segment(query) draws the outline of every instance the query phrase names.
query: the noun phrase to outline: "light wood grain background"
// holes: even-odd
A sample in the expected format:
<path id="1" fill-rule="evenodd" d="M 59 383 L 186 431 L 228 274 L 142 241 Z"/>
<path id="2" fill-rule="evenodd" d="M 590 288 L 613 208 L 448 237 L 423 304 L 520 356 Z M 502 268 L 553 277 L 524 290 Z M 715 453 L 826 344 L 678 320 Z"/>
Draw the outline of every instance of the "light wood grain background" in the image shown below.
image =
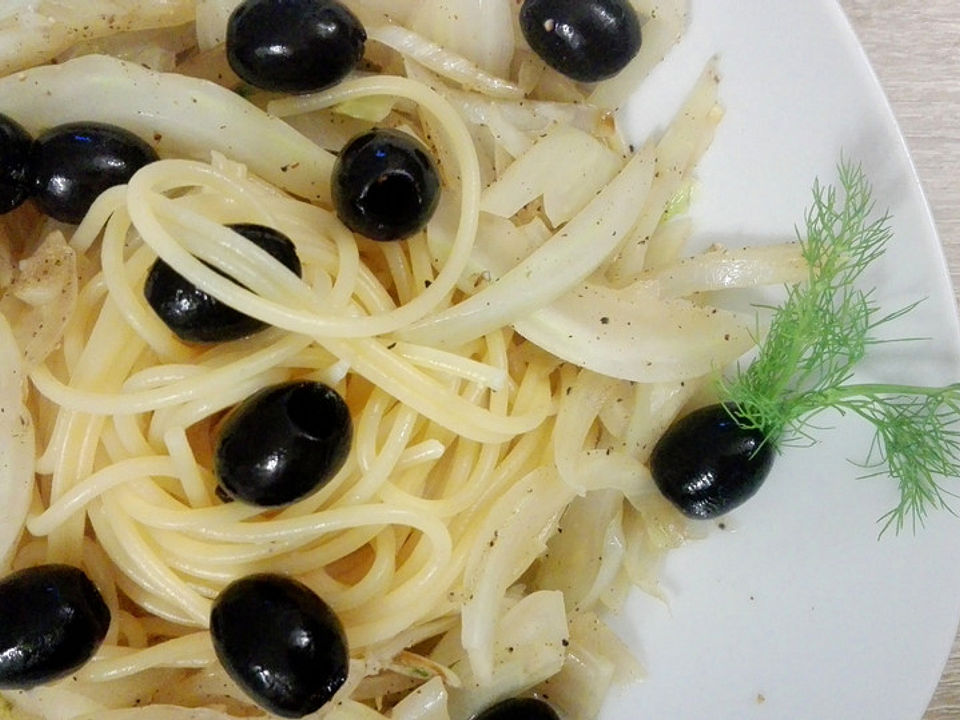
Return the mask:
<path id="1" fill-rule="evenodd" d="M 950 269 L 954 288 L 960 288 L 960 0 L 930 0 L 915 3 L 902 0 L 840 0 L 854 27 L 888 96 L 906 139 L 935 218 Z M 960 639 L 959 635 L 936 693 L 923 720 L 960 720 Z"/>

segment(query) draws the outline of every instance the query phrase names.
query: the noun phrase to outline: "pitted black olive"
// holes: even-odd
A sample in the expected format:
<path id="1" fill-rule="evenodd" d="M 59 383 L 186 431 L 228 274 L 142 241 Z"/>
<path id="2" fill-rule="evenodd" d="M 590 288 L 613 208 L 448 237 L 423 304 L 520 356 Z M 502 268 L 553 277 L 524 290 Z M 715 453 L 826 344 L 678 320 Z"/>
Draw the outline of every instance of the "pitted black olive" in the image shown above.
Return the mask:
<path id="1" fill-rule="evenodd" d="M 348 8 L 335 0 L 243 0 L 232 13 L 228 21 L 226 39 L 227 57 L 230 65 L 238 76 L 255 87 L 278 92 L 301 93 L 318 91 L 339 82 L 355 67 L 363 55 L 366 36 L 363 26 Z"/>
<path id="2" fill-rule="evenodd" d="M 207 343 L 228 341 L 245 337 L 263 329 L 265 324 L 236 310 L 197 288 L 159 258 L 150 269 L 144 287 L 144 293 L 149 305 L 176 335 L 187 342 Z M 297 275 L 301 276 L 302 268 L 293 243 L 289 238 L 275 229 L 255 224 L 234 224 L 228 226 L 271 255 Z"/>
<path id="3" fill-rule="evenodd" d="M 774 449 L 759 429 L 741 426 L 724 404 L 714 404 L 699 409 L 675 421 L 661 437 L 651 453 L 649 466 L 655 482 L 663 495 L 688 517 L 699 519 L 712 519 L 733 510 L 755 494 L 767 476 L 773 463 Z"/>
<path id="4" fill-rule="evenodd" d="M 65 124 L 49 129 L 36 139 L 33 160 L 33 178 L 36 201 L 43 212 L 59 221 L 76 224 L 80 222 L 98 196 L 112 186 L 127 183 L 138 169 L 158 159 L 157 155 L 151 146 L 129 131 L 112 125 L 91 122 Z"/>
<path id="5" fill-rule="evenodd" d="M 270 712 L 285 717 L 301 717 L 317 710 L 329 701 L 346 680 L 349 660 L 347 640 L 340 620 L 329 606 L 309 588 L 298 581 L 277 574 L 258 574 L 239 579 L 223 590 L 213 604 L 210 621 L 210 630 L 216 655 L 227 672 L 252 699 Z"/>
<path id="6" fill-rule="evenodd" d="M 535 698 L 512 698 L 500 702 L 488 708 L 475 717 L 474 720 L 559 720 L 559 716 L 549 704 L 542 700 Z"/>
<path id="7" fill-rule="evenodd" d="M 10 212 L 23 203 L 32 192 L 31 179 L 31 160 L 33 139 L 21 125 L 8 116 L 0 114 L 0 214 Z"/>
<path id="8" fill-rule="evenodd" d="M 581 82 L 595 82 L 609 78 L 620 72 L 636 55 L 641 45 L 641 26 L 635 11 L 628 0 L 524 0 L 520 13 L 520 26 L 525 38 L 533 51 L 547 64 L 562 74 Z"/>
<path id="9" fill-rule="evenodd" d="M 341 396 L 331 388 L 318 382 L 296 381 L 265 388 L 234 408 L 222 425 L 215 449 L 215 472 L 219 483 L 230 496 L 254 505 L 277 506 L 288 504 L 309 495 L 331 479 L 343 465 L 349 452 L 352 438 L 352 422 L 349 409 Z"/>
<path id="10" fill-rule="evenodd" d="M 331 192 L 334 206 L 341 221 L 353 231 L 377 241 L 399 240 L 413 234 L 425 226 L 434 212 L 439 201 L 440 183 L 437 167 L 427 148 L 415 138 L 403 132 L 386 129 L 377 129 L 353 138 L 338 156 L 332 175 Z"/>
<path id="11" fill-rule="evenodd" d="M 0 581 L 0 688 L 23 689 L 50 682 L 71 674 L 91 658 L 102 643 L 110 623 L 110 612 L 98 590 L 81 570 L 67 565 L 52 564 L 33 567 L 16 572 Z"/>

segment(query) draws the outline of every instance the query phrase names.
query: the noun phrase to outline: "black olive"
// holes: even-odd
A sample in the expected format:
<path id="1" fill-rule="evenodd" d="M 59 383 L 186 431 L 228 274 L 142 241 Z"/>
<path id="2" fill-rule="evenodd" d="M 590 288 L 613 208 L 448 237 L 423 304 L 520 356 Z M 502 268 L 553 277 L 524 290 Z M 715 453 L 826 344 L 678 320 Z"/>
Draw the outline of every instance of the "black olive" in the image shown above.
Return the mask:
<path id="1" fill-rule="evenodd" d="M 83 122 L 61 125 L 45 131 L 36 139 L 33 163 L 34 190 L 39 208 L 48 215 L 63 222 L 76 224 L 80 222 L 98 196 L 110 187 L 128 182 L 138 169 L 158 159 L 157 154 L 149 144 L 125 129 L 103 123 Z"/>
<path id="2" fill-rule="evenodd" d="M 0 214 L 10 212 L 23 203 L 32 192 L 31 181 L 31 159 L 33 139 L 25 129 L 10 117 L 0 114 Z"/>
<path id="3" fill-rule="evenodd" d="M 0 688 L 26 689 L 70 675 L 92 657 L 104 639 L 110 623 L 110 612 L 97 588 L 81 570 L 67 565 L 48 564 L 17 571 L 0 581 Z"/>
<path id="4" fill-rule="evenodd" d="M 310 494 L 330 480 L 342 466 L 349 452 L 352 438 L 352 422 L 349 409 L 341 396 L 333 389 L 321 383 L 306 381 L 295 381 L 265 388 L 251 396 L 234 408 L 224 421 L 219 434 L 215 451 L 215 472 L 220 484 L 231 497 L 259 506 L 278 506 L 291 503 Z"/>
<path id="5" fill-rule="evenodd" d="M 759 429 L 741 425 L 725 404 L 714 404 L 699 409 L 677 420 L 667 429 L 653 449 L 649 466 L 655 482 L 663 495 L 688 517 L 699 519 L 711 519 L 726 513 L 742 504 L 757 492 L 771 469 L 775 450 Z"/>
<path id="6" fill-rule="evenodd" d="M 514 698 L 502 701 L 488 708 L 475 717 L 474 720 L 559 720 L 559 716 L 550 705 L 542 700 L 534 698 Z"/>
<path id="7" fill-rule="evenodd" d="M 361 23 L 349 9 L 335 0 L 244 0 L 229 16 L 226 37 L 227 58 L 231 67 L 239 77 L 254 86 L 270 91 L 296 93 L 314 92 L 333 85 L 343 79 L 357 64 L 363 55 L 366 33 Z"/>
<path id="8" fill-rule="evenodd" d="M 641 44 L 641 27 L 636 12 L 627 0 L 524 0 L 520 13 L 521 30 L 532 50 L 545 62 L 560 73 L 580 82 L 595 82 L 609 78 L 620 72 L 639 51 Z"/>
<path id="9" fill-rule="evenodd" d="M 332 175 L 332 199 L 340 220 L 353 231 L 377 241 L 386 241 L 402 239 L 422 229 L 430 219 L 439 201 L 440 182 L 436 164 L 426 147 L 416 139 L 401 131 L 379 129 L 354 137 L 338 156 Z"/>
<path id="10" fill-rule="evenodd" d="M 277 574 L 258 574 L 239 579 L 227 586 L 214 601 L 210 621 L 210 631 L 216 655 L 227 672 L 252 699 L 271 713 L 285 717 L 300 717 L 315 711 L 329 701 L 346 680 L 349 660 L 347 640 L 340 620 L 329 606 L 309 588 L 298 581 Z"/>
<path id="11" fill-rule="evenodd" d="M 184 341 L 201 343 L 222 342 L 246 337 L 266 327 L 264 323 L 234 309 L 199 289 L 159 258 L 148 272 L 144 287 L 144 293 L 149 305 L 173 332 Z M 294 244 L 287 236 L 272 228 L 254 224 L 234 224 L 228 226 L 271 255 L 297 275 L 301 275 L 302 269 Z"/>

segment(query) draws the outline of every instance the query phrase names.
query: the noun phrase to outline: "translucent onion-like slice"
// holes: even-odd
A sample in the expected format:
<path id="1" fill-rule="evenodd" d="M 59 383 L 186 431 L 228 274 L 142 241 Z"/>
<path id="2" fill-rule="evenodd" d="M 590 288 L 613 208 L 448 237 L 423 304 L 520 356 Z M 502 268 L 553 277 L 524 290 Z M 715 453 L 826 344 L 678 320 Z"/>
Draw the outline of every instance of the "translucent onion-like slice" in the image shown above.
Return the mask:
<path id="1" fill-rule="evenodd" d="M 613 489 L 586 494 L 573 500 L 565 512 L 560 527 L 568 532 L 558 532 L 549 540 L 548 551 L 539 563 L 534 583 L 539 589 L 562 590 L 568 610 L 591 607 L 598 598 L 603 588 L 612 583 L 608 573 L 612 567 L 614 574 L 619 568 L 623 543 L 616 537 L 622 534 L 621 519 L 623 508 L 623 495 Z"/>
<path id="2" fill-rule="evenodd" d="M 657 65 L 674 45 L 679 41 L 687 20 L 689 0 L 631 0 L 631 4 L 637 9 L 642 21 L 643 40 L 640 50 L 631 62 L 619 73 L 610 79 L 599 83 L 592 90 L 588 102 L 604 107 L 612 108 L 619 107 L 640 84 L 653 67 Z"/>
<path id="3" fill-rule="evenodd" d="M 4 0 L 0 9 L 0 75 L 5 75 L 20 69 L 47 62 L 77 42 L 132 31 L 180 25 L 194 20 L 194 0 L 111 0 L 106 8 L 102 3 L 83 1 L 65 2 L 61 0 Z"/>
<path id="4" fill-rule="evenodd" d="M 496 645 L 498 621 L 506 591 L 545 549 L 547 540 L 554 533 L 560 514 L 576 493 L 561 482 L 553 471 L 541 469 L 530 473 L 500 497 L 480 527 L 464 571 L 464 585 L 469 597 L 462 610 L 462 643 L 470 659 L 470 670 L 480 685 L 492 682 L 496 664 Z M 455 718 L 463 715 L 451 706 L 451 713 Z M 460 667 L 453 667 L 454 671 L 463 678 Z"/>
<path id="5" fill-rule="evenodd" d="M 783 243 L 778 245 L 749 247 L 733 250 L 718 248 L 690 258 L 683 259 L 644 275 L 645 279 L 656 280 L 662 297 L 685 297 L 694 293 L 736 288 L 747 288 L 768 285 L 781 285 L 799 283 L 808 277 L 808 267 L 797 243 Z"/>
<path id="6" fill-rule="evenodd" d="M 556 300 L 553 304 L 515 322 L 514 328 L 525 337 L 546 350 L 570 362 L 613 377 L 640 382 L 661 382 L 698 377 L 723 368 L 738 358 L 754 344 L 751 332 L 755 319 L 715 308 L 696 305 L 686 300 L 661 298 L 655 284 L 636 283 L 621 290 L 587 283 Z"/>
<path id="7" fill-rule="evenodd" d="M 447 691 L 440 677 L 435 677 L 410 693 L 399 702 L 391 711 L 391 720 L 451 720 L 447 708 Z"/>
<path id="8" fill-rule="evenodd" d="M 41 718 L 52 720 L 72 720 L 83 717 L 89 720 L 101 720 L 109 712 L 103 704 L 79 692 L 75 691 L 64 683 L 59 683 L 28 690 L 3 690 L 3 697 L 11 703 L 13 710 L 10 714 L 10 719 Z M 228 720 L 228 716 L 219 714 L 215 716 L 199 716 L 192 720 Z M 119 718 L 143 717 L 131 715 L 136 710 L 114 711 L 121 714 Z M 159 710 L 153 717 L 157 720 L 161 717 L 176 718 L 176 714 L 163 716 Z M 187 720 L 188 715 L 184 713 L 178 717 Z"/>
<path id="9" fill-rule="evenodd" d="M 0 405 L 5 411 L 0 414 L 0 572 L 4 572 L 8 567 L 24 525 L 32 496 L 34 484 L 35 451 L 33 421 L 23 402 L 25 374 L 20 351 L 9 324 L 4 316 L 0 313 Z"/>
<path id="10" fill-rule="evenodd" d="M 596 718 L 611 685 L 634 683 L 641 679 L 643 672 L 641 666 L 628 647 L 592 612 L 581 612 L 572 617 L 570 624 L 570 642 L 563 668 L 559 673 L 535 688 L 535 692 L 543 696 L 548 696 L 552 705 L 560 711 L 563 717 L 576 718 Z"/>
<path id="11" fill-rule="evenodd" d="M 150 29 L 105 36 L 77 43 L 55 58 L 55 63 L 61 63 L 73 58 L 93 54 L 104 54 L 134 63 L 158 71 L 172 71 L 176 67 L 177 59 L 180 55 L 194 46 L 195 40 L 194 28 L 192 23 L 168 28 Z"/>
<path id="12" fill-rule="evenodd" d="M 413 324 L 398 335 L 412 342 L 455 347 L 497 328 L 516 322 L 545 307 L 573 289 L 603 262 L 633 225 L 642 209 L 643 199 L 653 177 L 653 155 L 649 147 L 633 157 L 613 180 L 582 210 L 550 239 L 520 263 L 497 277 L 496 281 L 469 298 L 447 310 Z M 483 265 L 500 264 L 492 257 L 489 264 L 475 257 Z M 492 267 L 491 271 L 496 277 L 498 268 Z"/>
<path id="13" fill-rule="evenodd" d="M 225 43 L 227 22 L 232 11 L 240 4 L 241 0 L 196 0 L 196 35 L 198 47 L 202 51 L 207 51 L 224 42 Z"/>
<path id="14" fill-rule="evenodd" d="M 451 718 L 468 718 L 500 700 L 517 695 L 561 671 L 566 655 L 565 641 L 570 637 L 562 594 L 555 591 L 538 591 L 525 596 L 503 614 L 499 604 L 493 611 L 500 619 L 497 626 L 491 677 L 483 681 L 471 671 L 470 663 L 466 661 L 457 662 L 452 669 L 464 680 L 461 688 L 450 688 L 448 706 Z"/>
<path id="15" fill-rule="evenodd" d="M 542 133 L 554 123 L 574 126 L 589 132 L 603 132 L 608 126 L 605 122 L 607 112 L 596 106 L 579 103 L 538 100 L 528 98 L 520 100 L 497 99 L 474 92 L 456 89 L 446 84 L 440 76 L 415 63 L 407 63 L 407 76 L 431 86 L 448 100 L 468 123 L 489 126 L 492 130 L 497 124 L 497 119 L 509 124 L 519 131 L 537 134 Z"/>
<path id="16" fill-rule="evenodd" d="M 380 25 L 367 28 L 368 37 L 379 42 L 416 61 L 433 71 L 466 87 L 493 97 L 512 99 L 521 99 L 524 95 L 523 89 L 509 81 L 489 73 L 468 58 L 453 52 L 448 48 L 405 28 L 394 25 Z"/>
<path id="17" fill-rule="evenodd" d="M 410 27 L 446 48 L 469 59 L 488 72 L 498 77 L 506 77 L 513 57 L 515 45 L 513 0 L 422 0 L 410 19 Z"/>
<path id="18" fill-rule="evenodd" d="M 60 342 L 65 328 L 76 306 L 78 293 L 77 256 L 60 231 L 53 231 L 30 257 L 20 261 L 15 279 L 8 292 L 0 303 L 0 309 L 11 323 L 19 346 L 22 350 L 25 365 L 29 370 L 41 363 Z"/>
<path id="19" fill-rule="evenodd" d="M 612 661 L 600 654 L 591 651 L 578 644 L 571 638 L 563 668 L 557 675 L 547 680 L 537 688 L 537 693 L 550 699 L 552 706 L 563 712 L 563 717 L 580 718 L 593 718 L 597 717 L 611 685 L 615 669 Z"/>
<path id="20" fill-rule="evenodd" d="M 410 16 L 419 6 L 420 0 L 342 0 L 344 5 L 354 12 L 365 26 L 381 22 L 385 19 L 398 24 L 407 24 Z"/>
<path id="21" fill-rule="evenodd" d="M 236 716 L 216 709 L 201 707 L 185 707 L 177 705 L 151 704 L 146 706 L 112 710 L 103 710 L 89 713 L 69 715 L 75 720 L 237 720 Z"/>
<path id="22" fill-rule="evenodd" d="M 511 217 L 525 205 L 542 195 L 544 212 L 555 227 L 570 219 L 596 195 L 597 191 L 609 182 L 623 166 L 623 159 L 590 134 L 572 127 L 558 125 L 539 140 L 525 153 L 510 164 L 498 180 L 485 189 L 481 197 L 481 210 L 503 217 Z"/>
<path id="23" fill-rule="evenodd" d="M 214 150 L 248 166 L 254 173 L 285 190 L 310 200 L 329 199 L 329 178 L 335 158 L 277 117 L 272 117 L 225 88 L 211 82 L 171 73 L 157 73 L 134 64 L 98 54 L 74 59 L 60 65 L 38 67 L 0 79 L 0 110 L 34 132 L 65 122 L 96 121 L 120 125 L 156 146 L 160 154 L 208 160 Z"/>
<path id="24" fill-rule="evenodd" d="M 318 711 L 325 720 L 386 720 L 386 716 L 380 713 L 368 706 L 352 700 L 347 699 L 341 702 L 327 706 Z M 320 715 L 316 715 L 313 717 L 320 717 Z"/>

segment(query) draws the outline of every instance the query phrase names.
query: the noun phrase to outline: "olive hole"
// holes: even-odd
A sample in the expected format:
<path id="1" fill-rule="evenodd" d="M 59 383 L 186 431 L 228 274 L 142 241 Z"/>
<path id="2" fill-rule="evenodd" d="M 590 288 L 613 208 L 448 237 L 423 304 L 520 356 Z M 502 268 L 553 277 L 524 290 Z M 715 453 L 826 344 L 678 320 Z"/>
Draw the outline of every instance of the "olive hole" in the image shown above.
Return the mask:
<path id="1" fill-rule="evenodd" d="M 343 421 L 339 414 L 328 393 L 332 392 L 321 387 L 311 386 L 302 386 L 294 389 L 289 396 L 287 404 L 287 414 L 294 427 L 306 435 L 317 440 L 325 440 L 337 434 L 343 425 Z"/>
<path id="2" fill-rule="evenodd" d="M 395 224 L 399 219 L 403 224 L 419 216 L 421 200 L 416 183 L 410 176 L 404 173 L 389 173 L 381 176 L 367 188 L 366 192 L 360 202 L 366 212 L 381 220 L 385 220 Z"/>

